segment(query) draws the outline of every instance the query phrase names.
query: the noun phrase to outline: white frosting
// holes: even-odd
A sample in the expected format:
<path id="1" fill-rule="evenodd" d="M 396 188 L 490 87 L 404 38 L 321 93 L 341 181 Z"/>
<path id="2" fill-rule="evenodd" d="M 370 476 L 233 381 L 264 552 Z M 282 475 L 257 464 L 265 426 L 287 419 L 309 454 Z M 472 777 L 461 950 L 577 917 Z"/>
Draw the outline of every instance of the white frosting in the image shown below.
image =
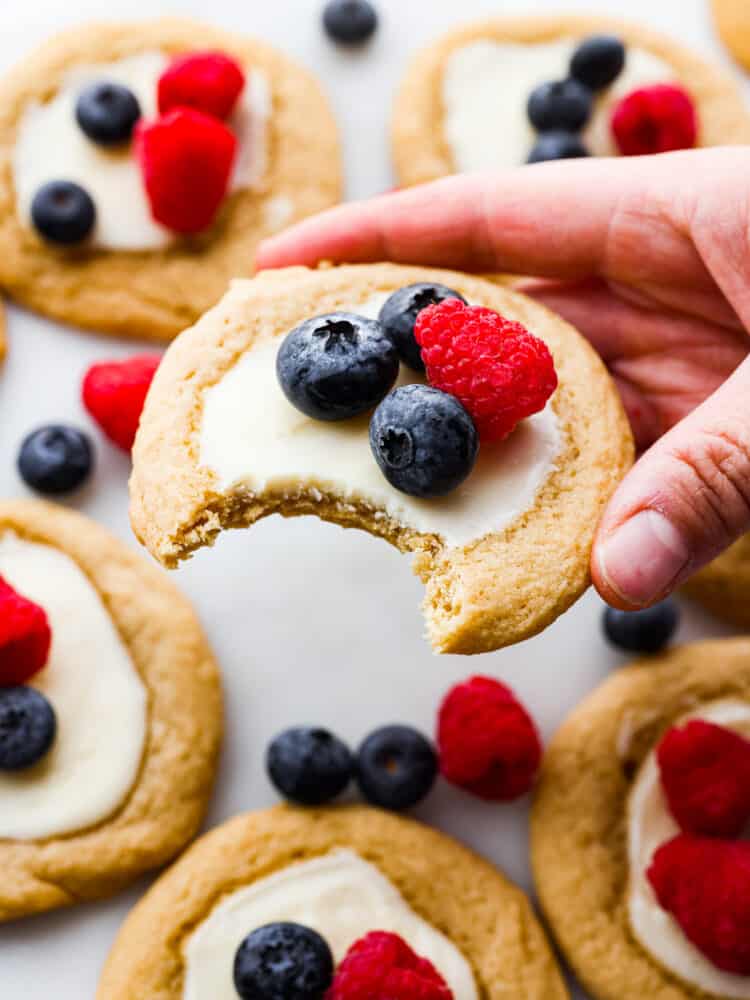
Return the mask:
<path id="1" fill-rule="evenodd" d="M 175 239 L 174 234 L 153 220 L 139 165 L 130 144 L 123 148 L 108 149 L 89 140 L 75 121 L 75 108 L 78 95 L 85 86 L 103 80 L 121 83 L 130 88 L 138 99 L 144 120 L 153 119 L 157 113 L 157 81 L 169 62 L 167 54 L 154 50 L 123 58 L 114 62 L 77 66 L 66 74 L 56 95 L 44 103 L 33 102 L 26 107 L 20 121 L 13 156 L 13 173 L 19 217 L 31 226 L 31 204 L 36 193 L 43 184 L 53 180 L 72 180 L 86 189 L 96 204 L 97 218 L 91 241 L 92 246 L 114 250 L 150 250 L 165 247 Z M 271 111 L 271 96 L 267 78 L 254 68 L 247 73 L 246 86 L 228 123 L 239 140 L 230 189 L 252 188 L 262 180 L 267 166 L 267 124 Z"/>
<path id="2" fill-rule="evenodd" d="M 432 962 L 452 991 L 455 1000 L 477 1000 L 478 992 L 471 970 L 465 958 L 451 941 L 412 910 L 395 887 L 378 869 L 351 850 L 341 849 L 309 861 L 293 864 L 229 895 L 191 935 L 184 950 L 185 972 L 183 1000 L 237 1000 L 232 978 L 235 953 L 244 938 L 255 929 L 272 922 L 291 921 L 313 928 L 327 940 L 337 965 L 355 941 L 374 930 L 388 931 L 400 935 L 416 953 Z"/>
<path id="3" fill-rule="evenodd" d="M 663 966 L 681 979 L 710 994 L 728 998 L 750 998 L 750 978 L 724 972 L 712 964 L 685 936 L 676 920 L 660 906 L 646 876 L 646 872 L 657 849 L 681 832 L 671 814 L 662 790 L 656 754 L 653 749 L 642 765 L 630 795 L 628 821 L 628 846 L 630 877 L 628 905 L 631 928 L 640 945 Z M 698 718 L 750 735 L 750 703 L 726 700 L 705 706 L 685 717 L 681 722 L 691 718 Z"/>
<path id="4" fill-rule="evenodd" d="M 346 500 L 360 500 L 386 512 L 391 519 L 424 533 L 436 533 L 449 545 L 462 545 L 504 527 L 533 505 L 537 493 L 552 471 L 561 447 L 561 434 L 551 405 L 521 423 L 505 442 L 481 446 L 477 463 L 470 477 L 450 495 L 436 500 L 422 500 L 399 492 L 386 481 L 372 454 L 368 437 L 369 415 L 336 423 L 311 420 L 288 402 L 278 383 L 275 367 L 280 338 L 246 352 L 216 385 L 205 391 L 199 462 L 217 473 L 221 489 L 294 495 L 302 485 L 341 496 Z M 341 309 L 375 318 L 388 295 L 384 293 Z M 423 381 L 422 377 L 402 365 L 398 385 Z"/>
<path id="5" fill-rule="evenodd" d="M 537 135 L 527 116 L 527 100 L 537 85 L 568 76 L 569 61 L 580 40 L 565 39 L 554 42 L 531 44 L 479 40 L 455 50 L 447 61 L 443 75 L 444 134 L 458 172 L 511 168 L 525 162 Z M 592 155 L 616 155 L 617 151 L 611 134 L 610 119 L 614 104 L 633 89 L 675 79 L 674 71 L 668 64 L 645 49 L 628 46 L 624 70 L 612 86 L 597 97 L 591 120 L 581 135 Z"/>
<path id="6" fill-rule="evenodd" d="M 0 575 L 21 594 L 45 608 L 53 635 L 48 665 L 28 682 L 46 695 L 57 716 L 57 736 L 49 753 L 34 767 L 17 773 L 0 773 L 0 838 L 39 839 L 78 831 L 106 819 L 121 805 L 137 778 L 146 737 L 147 717 L 147 695 L 139 676 L 98 593 L 75 562 L 59 549 L 25 540 L 8 531 L 0 536 Z"/>

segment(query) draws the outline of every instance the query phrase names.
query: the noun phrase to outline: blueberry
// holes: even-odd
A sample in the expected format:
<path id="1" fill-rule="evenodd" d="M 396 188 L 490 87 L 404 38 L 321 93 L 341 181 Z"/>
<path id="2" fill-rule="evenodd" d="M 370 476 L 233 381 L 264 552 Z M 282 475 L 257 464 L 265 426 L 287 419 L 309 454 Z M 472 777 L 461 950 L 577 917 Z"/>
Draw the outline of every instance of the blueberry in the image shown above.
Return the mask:
<path id="1" fill-rule="evenodd" d="M 18 468 L 21 476 L 28 486 L 38 492 L 46 494 L 58 494 L 72 491 L 82 484 L 90 474 L 93 464 L 93 450 L 89 437 L 75 428 L 61 425 L 52 425 L 42 427 L 28 435 L 23 442 L 18 458 Z"/>
<path id="2" fill-rule="evenodd" d="M 35 193 L 31 207 L 31 218 L 36 229 L 48 241 L 65 245 L 77 244 L 86 239 L 92 231 L 96 220 L 96 211 L 94 203 L 87 191 L 73 182 L 62 180 L 47 182 Z"/>
<path id="3" fill-rule="evenodd" d="M 528 158 L 527 163 L 531 164 L 546 161 L 586 157 L 590 155 L 586 147 L 576 134 L 563 131 L 552 131 L 541 133 Z"/>
<path id="4" fill-rule="evenodd" d="M 370 803 L 386 809 L 401 810 L 414 806 L 428 794 L 436 778 L 438 766 L 436 753 L 429 741 L 420 733 L 411 727 L 403 725 L 390 725 L 378 729 L 368 736 L 359 748 L 357 760 L 357 781 L 363 795 Z"/>
<path id="5" fill-rule="evenodd" d="M 139 102 L 131 90 L 123 85 L 107 81 L 92 84 L 82 91 L 77 100 L 75 112 L 77 122 L 84 133 L 94 142 L 106 146 L 124 143 L 131 139 L 134 127 L 141 115 Z"/>
<path id="6" fill-rule="evenodd" d="M 651 607 L 633 612 L 626 612 L 608 607 L 604 610 L 603 625 L 605 635 L 612 644 L 628 652 L 645 653 L 656 653 L 663 649 L 670 641 L 679 623 L 679 611 L 675 602 L 669 598 Z"/>
<path id="7" fill-rule="evenodd" d="M 278 352 L 276 366 L 278 379 L 287 398 L 299 410 L 316 420 L 333 421 L 347 419 L 370 410 L 383 398 L 396 380 L 399 368 L 397 352 L 380 322 L 350 313 L 332 313 L 305 321 L 286 336 Z"/>
<path id="8" fill-rule="evenodd" d="M 542 131 L 560 130 L 574 132 L 583 128 L 590 116 L 592 108 L 592 96 L 589 90 L 573 78 L 560 81 L 556 81 L 544 83 L 534 89 L 528 100 L 527 109 L 529 118 L 536 129 Z"/>
<path id="9" fill-rule="evenodd" d="M 234 963 L 234 983 L 238 996 L 244 1000 L 322 1000 L 333 979 L 334 963 L 331 951 L 325 940 L 311 928 L 291 922 L 279 922 L 265 925 L 255 930 L 244 939 L 236 953 Z"/>
<path id="10" fill-rule="evenodd" d="M 278 735 L 269 746 L 266 757 L 267 770 L 272 781 L 281 794 L 290 800 L 305 805 L 315 805 L 327 802 L 339 795 L 347 786 L 353 774 L 353 760 L 349 749 L 341 740 L 325 729 L 308 727 L 296 727 L 287 730 Z"/>
<path id="11" fill-rule="evenodd" d="M 56 734 L 56 719 L 54 711 L 45 697 L 34 688 L 23 686 L 0 688 L 0 771 L 17 771 L 31 767 L 44 757 L 50 749 Z"/>
<path id="12" fill-rule="evenodd" d="M 592 91 L 598 91 L 612 84 L 624 68 L 626 57 L 625 46 L 620 38 L 609 35 L 598 35 L 586 39 L 576 50 L 571 60 L 570 69 L 571 76 Z"/>
<path id="13" fill-rule="evenodd" d="M 478 454 L 479 442 L 477 431 L 469 414 L 456 398 L 430 386 L 414 384 L 400 387 L 387 394 L 371 418 L 369 437 L 374 457 L 388 482 L 401 492 L 424 498 L 443 496 L 458 487 L 472 471 Z"/>
<path id="14" fill-rule="evenodd" d="M 375 9 L 369 0 L 329 0 L 324 9 L 323 16 L 323 22 L 326 32 L 334 41 L 345 44 L 361 44 L 368 40 L 374 33 L 377 27 L 378 19 Z"/>
<path id="15" fill-rule="evenodd" d="M 425 367 L 421 354 L 421 350 L 414 337 L 414 328 L 418 312 L 430 305 L 439 303 L 451 298 L 458 299 L 466 304 L 466 300 L 457 292 L 441 284 L 433 283 L 417 283 L 402 288 L 393 293 L 386 301 L 380 311 L 379 320 L 392 340 L 402 361 L 416 371 L 423 372 Z"/>

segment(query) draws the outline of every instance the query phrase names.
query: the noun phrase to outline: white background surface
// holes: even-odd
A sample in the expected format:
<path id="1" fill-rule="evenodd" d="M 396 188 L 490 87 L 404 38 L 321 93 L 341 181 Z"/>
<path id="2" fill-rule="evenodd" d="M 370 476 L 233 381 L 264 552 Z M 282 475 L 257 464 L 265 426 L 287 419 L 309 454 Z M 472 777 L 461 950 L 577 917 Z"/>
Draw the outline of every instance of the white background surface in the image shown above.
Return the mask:
<path id="1" fill-rule="evenodd" d="M 408 561 L 380 541 L 308 519 L 286 522 L 271 518 L 249 532 L 229 534 L 172 577 L 194 601 L 223 668 L 226 682 L 227 732 L 220 778 L 209 816 L 211 826 L 236 812 L 271 804 L 276 798 L 263 773 L 263 751 L 271 735 L 287 725 L 308 722 L 329 725 L 355 744 L 377 725 L 405 720 L 430 732 L 439 698 L 450 685 L 474 672 L 488 672 L 515 686 L 548 737 L 570 709 L 621 660 L 599 637 L 600 602 L 592 593 L 540 637 L 509 650 L 471 659 L 432 656 L 421 637 L 421 586 L 411 574 Z M 587 4 L 553 0 L 375 0 L 383 17 L 380 32 L 370 47 L 356 54 L 335 49 L 319 30 L 319 0 L 171 0 L 28 0 L 18 3 L 0 2 L 0 69 L 4 70 L 57 28 L 93 17 L 113 18 L 171 12 L 195 15 L 276 43 L 319 74 L 333 102 L 342 129 L 350 197 L 364 197 L 392 186 L 386 133 L 392 95 L 410 55 L 456 22 L 491 13 L 593 10 L 642 19 L 707 53 L 727 61 L 712 34 L 706 0 L 592 0 Z M 128 461 L 102 440 L 77 401 L 81 375 L 93 360 L 130 353 L 133 347 L 56 326 L 13 307 L 9 311 L 10 355 L 0 375 L 0 495 L 24 496 L 26 492 L 14 470 L 19 439 L 37 424 L 63 420 L 88 426 L 97 440 L 98 466 L 89 487 L 71 502 L 135 547 L 126 518 Z M 99 969 L 120 923 L 147 883 L 110 901 L 0 927 L 0 997 L 4 1000 L 86 1000 L 94 996 Z M 440 784 L 416 815 L 449 831 L 497 862 L 518 882 L 529 889 L 526 803 L 511 807 L 483 804 Z M 680 639 L 721 634 L 722 628 L 692 609 L 683 620 Z"/>

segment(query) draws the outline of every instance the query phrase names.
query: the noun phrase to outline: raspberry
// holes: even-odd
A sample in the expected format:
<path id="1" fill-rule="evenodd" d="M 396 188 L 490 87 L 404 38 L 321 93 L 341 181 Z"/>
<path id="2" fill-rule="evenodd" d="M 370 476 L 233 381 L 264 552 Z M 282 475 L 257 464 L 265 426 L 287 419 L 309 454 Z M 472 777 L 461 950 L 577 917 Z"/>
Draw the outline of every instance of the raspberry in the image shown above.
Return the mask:
<path id="1" fill-rule="evenodd" d="M 177 57 L 169 65 L 158 81 L 158 108 L 162 115 L 177 107 L 190 107 L 222 120 L 230 115 L 245 84 L 245 76 L 237 62 L 220 52 L 200 52 Z"/>
<path id="2" fill-rule="evenodd" d="M 750 742 L 731 730 L 700 720 L 692 720 L 682 727 L 673 727 L 664 736 L 657 749 L 657 759 L 661 774 L 661 782 L 670 810 L 682 829 L 692 833 L 718 837 L 736 837 L 741 833 L 750 817 Z"/>
<path id="3" fill-rule="evenodd" d="M 136 150 L 153 217 L 158 222 L 177 233 L 188 234 L 200 232 L 212 224 L 227 191 L 237 144 L 235 136 L 225 125 L 214 118 L 190 108 L 177 108 L 148 124 L 140 123 L 136 130 Z"/>
<path id="4" fill-rule="evenodd" d="M 437 740 L 439 751 L 441 772 L 448 781 L 483 799 L 498 801 L 510 801 L 526 793 L 532 785 L 541 761 L 542 747 L 534 722 L 509 688 L 492 678 L 475 676 L 453 687 L 443 701 L 439 711 Z"/>
<path id="5" fill-rule="evenodd" d="M 657 849 L 647 873 L 648 879 L 662 908 L 671 913 L 688 939 L 719 969 L 739 975 L 750 975 L 750 841 L 722 841 L 682 833 Z"/>
<path id="6" fill-rule="evenodd" d="M 453 1000 L 453 994 L 435 968 L 428 960 L 417 955 L 402 938 L 395 934 L 375 930 L 353 944 L 338 968 L 332 985 L 326 994 L 325 1000 L 412 1000 Z"/>
<path id="7" fill-rule="evenodd" d="M 660 84 L 635 90 L 623 98 L 614 108 L 611 120 L 611 128 L 621 155 L 644 155 L 693 148 L 696 144 L 698 132 L 698 122 L 697 111 L 692 98 L 682 87 L 671 84 Z"/>
<path id="8" fill-rule="evenodd" d="M 507 437 L 521 420 L 542 409 L 557 386 L 557 378 L 552 357 L 546 345 L 520 324 L 506 319 L 490 309 L 465 305 L 456 298 L 425 308 L 418 314 L 415 326 L 415 337 L 421 348 L 429 381 L 433 386 L 457 397 L 473 418 L 483 441 L 497 441 Z"/>
<path id="9" fill-rule="evenodd" d="M 85 375 L 82 386 L 82 398 L 86 408 L 110 440 L 129 453 L 133 444 L 147 392 L 160 361 L 160 355 L 142 354 L 125 360 L 100 363 L 92 365 Z"/>
<path id="10" fill-rule="evenodd" d="M 40 606 L 18 593 L 0 576 L 0 687 L 10 687 L 24 684 L 44 667 L 48 658 L 51 641 L 51 631 L 46 613 Z"/>

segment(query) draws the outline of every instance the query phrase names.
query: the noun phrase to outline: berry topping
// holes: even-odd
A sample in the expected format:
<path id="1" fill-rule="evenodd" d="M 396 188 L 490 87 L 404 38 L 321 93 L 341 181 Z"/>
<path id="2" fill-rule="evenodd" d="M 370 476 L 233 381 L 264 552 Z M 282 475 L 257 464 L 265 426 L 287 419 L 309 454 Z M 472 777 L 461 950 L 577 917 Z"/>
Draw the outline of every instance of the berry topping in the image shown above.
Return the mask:
<path id="1" fill-rule="evenodd" d="M 593 103 L 591 92 L 574 78 L 544 83 L 535 88 L 528 99 L 527 110 L 529 118 L 536 129 L 540 131 L 558 130 L 576 132 L 584 126 L 590 117 Z"/>
<path id="2" fill-rule="evenodd" d="M 532 786 L 541 761 L 542 749 L 540 738 L 532 719 L 509 688 L 492 678 L 475 676 L 452 688 L 443 701 L 439 710 L 437 739 L 441 772 L 448 781 L 483 799 L 495 801 L 511 801 L 526 793 Z"/>
<path id="3" fill-rule="evenodd" d="M 190 107 L 222 120 L 230 115 L 245 85 L 245 78 L 242 68 L 235 60 L 218 51 L 186 54 L 173 60 L 158 81 L 158 109 L 163 115 L 177 107 Z"/>
<path id="4" fill-rule="evenodd" d="M 364 797 L 371 803 L 386 809 L 399 810 L 410 808 L 422 800 L 432 788 L 438 769 L 436 754 L 431 744 L 421 733 L 406 725 L 388 725 L 376 730 L 365 739 L 358 751 L 356 774 L 357 782 Z"/>
<path id="5" fill-rule="evenodd" d="M 234 983 L 238 996 L 247 1000 L 322 1000 L 333 979 L 333 958 L 327 942 L 312 929 L 296 923 L 281 922 L 265 925 L 255 930 L 244 939 L 236 954 L 234 964 Z"/>
<path id="6" fill-rule="evenodd" d="M 51 631 L 46 613 L 40 606 L 18 593 L 0 576 L 0 687 L 20 685 L 25 683 L 45 666 L 48 658 L 51 641 Z"/>
<path id="7" fill-rule="evenodd" d="M 44 757 L 52 746 L 56 732 L 56 717 L 51 705 L 41 693 L 33 688 L 21 686 L 0 689 L 0 771 L 18 771 L 31 767 Z"/>
<path id="8" fill-rule="evenodd" d="M 614 82 L 621 73 L 625 65 L 626 53 L 624 44 L 618 37 L 609 35 L 599 35 L 590 37 L 583 41 L 573 54 L 570 65 L 570 75 L 592 91 L 602 90 Z"/>
<path id="9" fill-rule="evenodd" d="M 157 222 L 180 234 L 194 234 L 206 229 L 213 223 L 228 189 L 237 143 L 234 135 L 221 121 L 192 108 L 177 108 L 148 124 L 140 123 L 136 130 L 136 149 L 153 217 Z"/>
<path id="10" fill-rule="evenodd" d="M 161 358 L 153 354 L 142 354 L 125 360 L 94 364 L 88 370 L 82 383 L 82 398 L 86 408 L 110 440 L 128 453 L 132 447 L 146 395 Z"/>
<path id="11" fill-rule="evenodd" d="M 361 44 L 368 40 L 376 31 L 378 20 L 374 6 L 367 0 L 329 0 L 324 9 L 323 16 L 323 23 L 326 32 L 334 41 L 345 44 Z"/>
<path id="12" fill-rule="evenodd" d="M 40 428 L 28 435 L 22 444 L 17 462 L 20 475 L 31 489 L 44 494 L 59 494 L 69 492 L 77 488 L 88 478 L 93 466 L 93 450 L 89 437 L 75 428 L 59 425 L 51 425 Z"/>
<path id="13" fill-rule="evenodd" d="M 387 394 L 376 410 L 370 422 L 369 439 L 374 457 L 388 482 L 401 492 L 423 498 L 433 498 L 446 495 L 458 487 L 471 473 L 478 454 L 479 440 L 474 423 L 464 407 L 456 398 L 430 386 L 414 384 L 400 387 Z"/>
<path id="14" fill-rule="evenodd" d="M 325 729 L 308 727 L 295 727 L 282 732 L 273 740 L 268 749 L 266 759 L 267 770 L 272 781 L 281 794 L 290 800 L 305 805 L 317 805 L 330 801 L 341 793 L 349 783 L 353 773 L 353 758 L 348 748 L 341 740 Z"/>
<path id="15" fill-rule="evenodd" d="M 540 134 L 527 159 L 528 164 L 538 163 L 558 160 L 588 157 L 590 153 L 577 134 L 565 131 L 556 130 L 542 133 Z"/>
<path id="16" fill-rule="evenodd" d="M 687 938 L 718 968 L 727 972 L 745 976 L 750 975 L 750 841 L 723 841 L 681 834 L 659 848 L 654 855 L 647 877 L 662 908 L 672 914 Z"/>
<path id="17" fill-rule="evenodd" d="M 662 739 L 657 749 L 657 757 L 663 790 L 673 816 L 684 831 L 700 835 L 731 838 L 739 836 L 750 818 L 750 742 L 732 730 L 695 718 L 681 727 L 672 727 Z"/>
<path id="18" fill-rule="evenodd" d="M 90 195 L 81 186 L 69 181 L 59 180 L 46 183 L 34 195 L 31 206 L 31 218 L 34 226 L 41 236 L 48 241 L 64 245 L 72 245 L 82 242 L 92 233 L 96 219 L 96 208 Z"/>
<path id="19" fill-rule="evenodd" d="M 396 380 L 399 364 L 395 347 L 379 322 L 351 313 L 332 313 L 307 320 L 288 333 L 278 351 L 276 366 L 278 380 L 289 402 L 308 416 L 321 421 L 336 421 L 350 418 L 370 410 L 383 398 Z"/>
<path id="20" fill-rule="evenodd" d="M 516 322 L 510 321 L 488 308 L 471 306 L 452 300 L 423 310 L 418 316 L 415 329 L 416 338 L 421 347 L 431 385 L 458 398 L 472 417 L 482 441 L 503 440 L 521 420 L 543 409 L 557 386 L 557 378 L 552 357 L 545 343 Z"/>
<path id="21" fill-rule="evenodd" d="M 672 84 L 659 84 L 635 90 L 623 98 L 613 110 L 611 122 L 612 131 L 621 155 L 645 155 L 692 148 L 696 145 L 698 133 L 698 122 L 697 111 L 692 98 L 682 87 Z"/>
<path id="22" fill-rule="evenodd" d="M 136 97 L 130 89 L 118 83 L 104 81 L 90 85 L 82 91 L 77 100 L 75 113 L 77 122 L 82 130 L 93 142 L 106 146 L 126 143 L 131 139 L 134 127 L 141 115 L 140 105 Z"/>
<path id="23" fill-rule="evenodd" d="M 325 1000 L 416 1000 L 453 1000 L 453 994 L 430 961 L 417 955 L 402 938 L 395 934 L 374 930 L 353 944 L 341 963 Z"/>
<path id="24" fill-rule="evenodd" d="M 667 599 L 651 607 L 633 612 L 627 612 L 609 607 L 605 609 L 603 617 L 603 626 L 606 637 L 615 646 L 629 652 L 656 653 L 663 649 L 670 641 L 679 623 L 679 611 L 676 603 L 671 599 Z"/>
<path id="25" fill-rule="evenodd" d="M 425 368 L 420 348 L 414 337 L 414 327 L 418 313 L 428 306 L 453 298 L 465 303 L 465 299 L 457 292 L 441 284 L 417 283 L 397 290 L 386 301 L 380 311 L 379 320 L 392 340 L 402 361 L 412 369 L 423 372 Z"/>

